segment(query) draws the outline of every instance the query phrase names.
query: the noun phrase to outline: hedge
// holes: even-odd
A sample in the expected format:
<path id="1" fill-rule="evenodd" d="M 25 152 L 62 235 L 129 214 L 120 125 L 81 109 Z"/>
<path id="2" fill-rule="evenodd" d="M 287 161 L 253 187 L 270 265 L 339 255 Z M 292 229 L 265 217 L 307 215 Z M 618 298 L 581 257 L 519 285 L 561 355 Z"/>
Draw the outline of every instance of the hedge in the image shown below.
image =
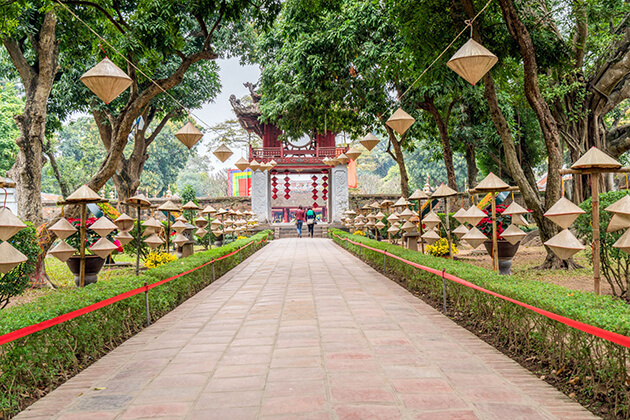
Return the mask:
<path id="1" fill-rule="evenodd" d="M 448 310 L 463 316 L 467 326 L 480 333 L 489 333 L 500 344 L 511 352 L 536 358 L 542 363 L 559 372 L 562 379 L 573 379 L 575 384 L 574 391 L 583 399 L 602 406 L 615 418 L 630 418 L 630 380 L 629 371 L 630 349 L 582 332 L 517 305 L 456 283 L 446 281 Z M 354 235 L 332 228 L 328 234 L 335 242 L 349 251 L 360 256 L 367 263 L 406 284 L 410 290 L 420 292 L 433 301 L 442 301 L 442 281 L 441 277 L 413 267 L 393 258 L 387 258 L 385 270 L 383 266 L 383 254 L 360 247 L 339 239 L 335 235 L 376 248 L 428 267 L 441 270 L 497 293 L 569 318 L 627 336 L 630 335 L 630 306 L 617 298 L 578 291 L 532 279 L 524 280 L 509 276 L 502 276 L 495 272 L 462 262 L 426 255 L 384 242 L 379 242 Z"/>
<path id="2" fill-rule="evenodd" d="M 144 327 L 146 322 L 145 294 L 139 294 L 68 321 L 0 346 L 0 410 L 6 419 L 14 415 L 30 403 L 53 389 L 88 366 Z M 152 269 L 139 276 L 121 276 L 80 289 L 67 289 L 46 295 L 30 303 L 0 311 L 0 335 L 73 311 L 133 289 L 171 277 L 227 254 L 254 241 L 239 253 L 152 289 L 149 293 L 149 302 L 152 321 L 156 320 L 211 283 L 213 279 L 213 264 L 216 278 L 226 273 L 265 244 L 258 242 L 271 236 L 273 231 L 267 230 L 246 239 L 239 240 L 222 247 L 202 252 Z"/>

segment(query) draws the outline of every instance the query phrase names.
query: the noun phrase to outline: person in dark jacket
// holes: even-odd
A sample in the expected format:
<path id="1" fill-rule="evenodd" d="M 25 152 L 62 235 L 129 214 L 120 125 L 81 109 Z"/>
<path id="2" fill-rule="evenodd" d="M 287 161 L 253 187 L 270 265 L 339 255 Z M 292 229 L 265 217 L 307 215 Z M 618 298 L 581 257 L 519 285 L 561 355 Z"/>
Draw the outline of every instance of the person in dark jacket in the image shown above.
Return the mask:
<path id="1" fill-rule="evenodd" d="M 306 212 L 306 221 L 310 237 L 313 238 L 314 234 L 314 226 L 316 222 L 316 216 L 314 210 L 310 207 Z"/>
<path id="2" fill-rule="evenodd" d="M 302 235 L 302 231 L 303 223 L 305 219 L 305 211 L 304 211 L 302 206 L 300 205 L 297 212 L 296 213 L 296 227 L 298 235 L 301 239 Z"/>

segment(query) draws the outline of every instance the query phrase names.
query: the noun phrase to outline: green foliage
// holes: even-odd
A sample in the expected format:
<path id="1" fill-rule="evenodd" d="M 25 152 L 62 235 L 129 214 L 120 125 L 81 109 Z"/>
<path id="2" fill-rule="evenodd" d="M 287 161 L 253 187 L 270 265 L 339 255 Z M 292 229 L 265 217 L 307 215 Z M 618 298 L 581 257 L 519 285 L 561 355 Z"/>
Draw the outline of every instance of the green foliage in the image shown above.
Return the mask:
<path id="1" fill-rule="evenodd" d="M 180 194 L 181 199 L 183 205 L 191 201 L 198 206 L 199 202 L 198 203 L 196 192 L 192 185 L 185 185 L 183 189 Z M 193 222 L 192 217 L 193 212 L 189 210 L 183 212 L 187 220 L 192 223 Z"/>
<path id="2" fill-rule="evenodd" d="M 6 418 L 16 413 L 34 398 L 40 397 L 42 390 L 49 391 L 86 367 L 143 328 L 146 321 L 144 295 L 140 294 L 2 346 L 0 354 L 0 410 Z M 250 242 L 257 242 L 272 235 L 271 231 L 264 231 L 248 239 L 243 239 L 223 247 L 207 251 L 154 268 L 139 277 L 131 276 L 114 277 L 109 282 L 99 282 L 82 289 L 70 288 L 61 290 L 20 306 L 10 308 L 0 313 L 0 335 L 58 316 L 142 286 L 145 281 L 150 284 L 176 275 L 201 265 L 211 260 L 229 253 Z M 265 244 L 247 246 L 241 253 L 207 266 L 153 289 L 148 293 L 152 320 L 158 319 L 212 282 L 213 264 L 216 277 L 223 275 Z"/>
<path id="3" fill-rule="evenodd" d="M 30 222 L 26 222 L 27 227 L 23 229 L 13 236 L 8 242 L 28 258 L 27 262 L 22 263 L 4 275 L 0 274 L 0 309 L 4 308 L 9 302 L 12 297 L 22 294 L 30 282 L 30 274 L 34 272 L 38 256 L 41 251 L 37 239 L 37 232 L 35 227 Z"/>
<path id="4" fill-rule="evenodd" d="M 19 114 L 23 111 L 24 104 L 23 100 L 19 97 L 16 87 L 11 83 L 7 83 L 3 84 L 0 78 L 0 176 L 4 176 L 8 170 L 12 167 L 18 152 L 18 148 L 15 142 L 19 135 L 19 131 L 13 117 Z"/>

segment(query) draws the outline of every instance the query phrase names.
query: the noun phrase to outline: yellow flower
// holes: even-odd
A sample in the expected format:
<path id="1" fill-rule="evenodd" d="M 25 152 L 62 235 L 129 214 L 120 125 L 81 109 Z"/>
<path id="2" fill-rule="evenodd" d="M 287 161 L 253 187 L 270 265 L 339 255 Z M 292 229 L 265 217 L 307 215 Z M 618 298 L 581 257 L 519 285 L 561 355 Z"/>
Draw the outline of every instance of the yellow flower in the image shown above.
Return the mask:
<path id="1" fill-rule="evenodd" d="M 146 268 L 154 268 L 159 266 L 173 261 L 177 259 L 176 256 L 169 253 L 163 252 L 158 252 L 152 251 L 147 257 L 145 261 Z"/>

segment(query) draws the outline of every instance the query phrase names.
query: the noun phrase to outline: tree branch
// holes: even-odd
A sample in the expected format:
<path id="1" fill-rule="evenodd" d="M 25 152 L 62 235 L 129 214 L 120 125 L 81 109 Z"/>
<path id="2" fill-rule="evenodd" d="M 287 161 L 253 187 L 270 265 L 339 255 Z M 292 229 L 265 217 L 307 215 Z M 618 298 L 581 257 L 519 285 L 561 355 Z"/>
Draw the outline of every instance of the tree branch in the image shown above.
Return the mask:
<path id="1" fill-rule="evenodd" d="M 93 8 L 97 10 L 107 18 L 122 34 L 126 34 L 127 31 L 121 26 L 119 22 L 117 22 L 111 14 L 110 14 L 101 6 L 99 4 L 88 1 L 76 0 L 66 0 L 62 3 L 68 4 L 72 4 L 81 5 Z M 127 26 L 123 21 L 122 23 L 127 27 Z M 120 17 L 120 11 L 119 14 Z"/>
<path id="2" fill-rule="evenodd" d="M 26 59 L 18 43 L 15 39 L 5 39 L 3 43 L 10 56 L 11 60 L 19 73 L 26 90 L 30 90 L 32 79 L 36 76 L 36 72 Z"/>

